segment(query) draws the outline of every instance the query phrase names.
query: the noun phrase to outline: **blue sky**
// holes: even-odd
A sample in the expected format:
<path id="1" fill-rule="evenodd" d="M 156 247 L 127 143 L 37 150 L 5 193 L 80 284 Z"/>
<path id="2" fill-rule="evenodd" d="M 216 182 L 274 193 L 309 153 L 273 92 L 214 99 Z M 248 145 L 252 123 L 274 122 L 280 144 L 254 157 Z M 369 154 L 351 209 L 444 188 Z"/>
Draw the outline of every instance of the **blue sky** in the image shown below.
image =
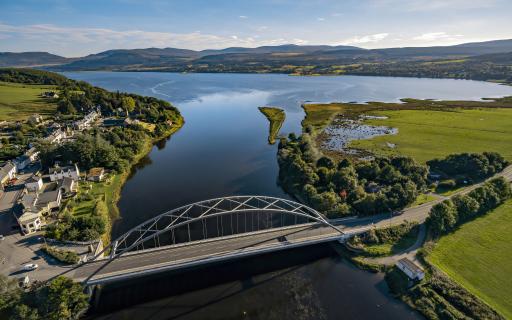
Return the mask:
<path id="1" fill-rule="evenodd" d="M 143 0 L 0 0 L 0 51 L 45 51 L 66 56 L 79 56 L 117 48 L 175 47 L 192 49 L 221 48 L 232 46 L 256 47 L 262 45 L 274 45 L 287 43 L 306 44 L 352 45 L 368 48 L 445 45 L 476 41 L 512 38 L 512 1 L 508 0 L 268 0 Z"/>

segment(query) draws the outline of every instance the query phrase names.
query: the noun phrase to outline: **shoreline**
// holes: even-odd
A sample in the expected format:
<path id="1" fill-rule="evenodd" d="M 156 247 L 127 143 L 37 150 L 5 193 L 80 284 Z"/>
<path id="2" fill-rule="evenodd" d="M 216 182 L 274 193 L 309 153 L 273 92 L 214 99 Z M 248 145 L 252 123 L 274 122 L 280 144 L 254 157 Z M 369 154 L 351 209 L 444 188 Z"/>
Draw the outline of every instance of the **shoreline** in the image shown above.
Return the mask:
<path id="1" fill-rule="evenodd" d="M 118 205 L 121 198 L 121 192 L 123 187 L 131 173 L 134 166 L 138 164 L 142 159 L 150 153 L 157 142 L 163 139 L 167 139 L 183 127 L 185 122 L 183 117 L 180 117 L 180 121 L 175 127 L 174 125 L 162 135 L 149 140 L 142 151 L 136 155 L 134 160 L 131 163 L 129 168 L 123 172 L 115 175 L 112 178 L 112 185 L 110 186 L 112 197 L 109 201 L 105 201 L 109 210 L 108 213 L 108 224 L 106 232 L 100 236 L 104 246 L 108 245 L 112 237 L 112 233 L 113 225 L 117 220 L 121 218 L 120 211 Z"/>

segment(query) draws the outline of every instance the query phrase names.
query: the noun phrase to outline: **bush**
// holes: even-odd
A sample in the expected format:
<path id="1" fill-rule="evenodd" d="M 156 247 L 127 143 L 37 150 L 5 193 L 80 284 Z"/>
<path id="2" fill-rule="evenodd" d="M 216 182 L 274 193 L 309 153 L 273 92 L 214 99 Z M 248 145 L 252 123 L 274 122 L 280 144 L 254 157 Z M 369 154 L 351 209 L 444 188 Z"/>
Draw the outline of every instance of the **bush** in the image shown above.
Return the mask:
<path id="1" fill-rule="evenodd" d="M 79 257 L 77 253 L 73 251 L 62 250 L 57 248 L 46 245 L 42 247 L 42 250 L 59 261 L 63 263 L 70 264 L 75 264 L 79 262 Z"/>

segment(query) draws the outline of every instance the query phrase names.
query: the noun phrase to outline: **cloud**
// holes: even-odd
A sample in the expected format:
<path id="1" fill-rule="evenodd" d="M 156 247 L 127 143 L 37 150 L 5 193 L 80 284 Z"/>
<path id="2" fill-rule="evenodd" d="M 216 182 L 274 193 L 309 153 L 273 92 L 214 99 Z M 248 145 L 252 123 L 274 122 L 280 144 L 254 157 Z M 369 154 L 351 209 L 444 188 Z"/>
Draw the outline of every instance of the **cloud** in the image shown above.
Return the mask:
<path id="1" fill-rule="evenodd" d="M 385 39 L 389 36 L 389 33 L 378 33 L 380 34 L 376 34 L 361 36 L 356 36 L 347 40 L 342 42 L 341 44 L 359 44 L 372 43 L 381 41 Z"/>
<path id="2" fill-rule="evenodd" d="M 20 51 L 20 47 L 28 51 L 41 50 L 53 52 L 70 56 L 82 55 L 110 49 L 125 49 L 155 47 L 173 47 L 195 49 L 217 49 L 235 46 L 255 47 L 265 45 L 274 45 L 290 43 L 300 44 L 307 42 L 301 39 L 287 38 L 281 38 L 243 37 L 239 35 L 233 35 L 223 36 L 198 32 L 184 33 L 159 32 L 136 30 L 125 30 L 121 31 L 104 28 L 73 28 L 44 24 L 17 26 L 0 23 L 0 39 L 10 38 L 17 40 L 0 42 L 0 51 Z"/>
<path id="3" fill-rule="evenodd" d="M 242 19 L 248 19 L 248 16 L 244 15 L 240 15 L 239 18 Z"/>
<path id="4" fill-rule="evenodd" d="M 445 32 L 432 32 L 430 33 L 425 33 L 418 36 L 412 38 L 413 40 L 418 41 L 428 42 L 444 40 L 456 40 L 464 36 L 462 35 L 452 35 L 448 34 Z"/>
<path id="5" fill-rule="evenodd" d="M 503 0 L 470 0 L 472 1 L 464 0 L 371 0 L 370 3 L 375 6 L 382 7 L 395 8 L 402 11 L 431 11 L 449 9 L 463 10 L 487 8 L 496 6 L 496 5 Z"/>
<path id="6" fill-rule="evenodd" d="M 320 21 L 325 21 L 325 18 L 321 17 L 318 17 L 317 20 Z"/>

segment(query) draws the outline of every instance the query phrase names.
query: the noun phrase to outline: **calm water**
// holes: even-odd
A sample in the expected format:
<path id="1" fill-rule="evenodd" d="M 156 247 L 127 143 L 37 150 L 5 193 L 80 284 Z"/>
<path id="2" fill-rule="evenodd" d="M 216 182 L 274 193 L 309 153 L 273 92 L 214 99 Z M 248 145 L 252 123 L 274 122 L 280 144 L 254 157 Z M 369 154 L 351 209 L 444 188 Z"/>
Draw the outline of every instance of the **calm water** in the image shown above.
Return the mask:
<path id="1" fill-rule="evenodd" d="M 74 79 L 83 80 L 104 88 L 153 96 L 170 101 L 180 109 L 186 120 L 185 126 L 168 140 L 158 144 L 137 168 L 122 190 L 122 197 L 119 204 L 122 218 L 114 226 L 113 237 L 117 236 L 147 219 L 170 209 L 189 203 L 214 197 L 238 194 L 257 194 L 288 197 L 276 184 L 277 173 L 276 146 L 267 145 L 268 121 L 256 108 L 265 104 L 285 108 L 287 117 L 282 132 L 300 132 L 300 123 L 304 116 L 300 103 L 306 102 L 357 101 L 396 101 L 401 98 L 463 99 L 476 100 L 482 97 L 497 97 L 512 94 L 512 88 L 483 82 L 455 80 L 367 77 L 348 76 L 340 77 L 292 77 L 284 75 L 214 74 L 135 73 L 80 72 L 64 74 Z M 272 277 L 252 290 L 239 290 L 230 296 L 229 302 L 212 302 L 207 309 L 221 318 L 231 316 L 230 306 L 253 298 L 274 308 L 284 308 L 282 301 L 276 302 L 265 294 L 284 281 L 298 281 L 297 285 L 315 283 L 308 290 L 311 299 L 318 298 L 325 318 L 335 319 L 334 314 L 343 314 L 344 307 L 331 297 L 325 297 L 325 286 L 331 285 L 330 294 L 337 296 L 336 290 L 353 290 L 343 298 L 357 300 L 366 299 L 366 303 L 391 313 L 361 312 L 361 319 L 374 318 L 392 314 L 397 320 L 413 317 L 407 309 L 397 307 L 397 303 L 375 288 L 382 278 L 354 270 L 331 258 L 325 258 L 312 263 L 307 263 L 298 268 L 295 280 L 288 280 L 283 276 Z M 217 294 L 214 287 L 177 297 L 188 301 Z M 164 315 L 173 313 L 166 308 L 165 302 L 152 304 L 152 310 L 160 308 Z M 364 305 L 353 303 L 354 314 Z M 349 281 L 353 285 L 342 287 L 335 284 Z M 227 286 L 238 284 L 229 282 Z"/>

